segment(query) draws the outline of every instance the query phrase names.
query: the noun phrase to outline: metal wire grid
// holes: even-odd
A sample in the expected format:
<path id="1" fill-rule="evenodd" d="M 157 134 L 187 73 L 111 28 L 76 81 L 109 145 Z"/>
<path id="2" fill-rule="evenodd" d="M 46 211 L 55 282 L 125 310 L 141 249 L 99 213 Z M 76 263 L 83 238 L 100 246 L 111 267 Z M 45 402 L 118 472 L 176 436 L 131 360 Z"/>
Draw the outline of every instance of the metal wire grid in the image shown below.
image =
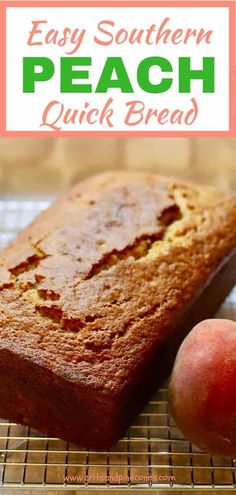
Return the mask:
<path id="1" fill-rule="evenodd" d="M 3 420 L 0 423 L 0 486 L 11 488 L 43 488 L 91 490 L 95 488 L 102 491 L 116 489 L 124 490 L 157 489 L 173 490 L 178 489 L 222 489 L 232 490 L 236 489 L 236 461 L 217 457 L 211 457 L 200 451 L 188 442 L 177 428 L 168 410 L 167 392 L 166 387 L 159 389 L 124 437 L 108 452 L 101 453 L 84 449 L 62 440 L 48 437 L 30 428 Z M 32 220 L 37 213 L 48 206 L 49 200 L 0 200 L 0 247 L 14 237 L 16 232 Z M 219 313 L 221 317 L 236 319 L 236 287 L 224 304 Z"/>

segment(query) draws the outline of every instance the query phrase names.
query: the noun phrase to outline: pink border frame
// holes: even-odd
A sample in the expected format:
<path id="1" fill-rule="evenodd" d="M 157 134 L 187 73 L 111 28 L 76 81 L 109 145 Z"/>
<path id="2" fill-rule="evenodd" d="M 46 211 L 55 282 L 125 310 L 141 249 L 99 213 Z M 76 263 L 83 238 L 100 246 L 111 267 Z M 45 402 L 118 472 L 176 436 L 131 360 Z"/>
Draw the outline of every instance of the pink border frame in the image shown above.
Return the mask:
<path id="1" fill-rule="evenodd" d="M 0 118 L 0 137 L 7 137 L 33 136 L 48 137 L 68 137 L 70 136 L 89 137 L 97 136 L 106 137 L 181 137 L 185 136 L 220 137 L 229 137 L 236 136 L 236 76 L 235 45 L 235 2 L 231 0 L 150 0 L 73 0 L 9 0 L 7 1 L 0 1 L 0 107 L 1 111 Z M 6 9 L 10 7 L 29 7 L 73 7 L 75 6 L 82 7 L 166 7 L 186 6 L 188 7 L 229 7 L 229 24 L 230 42 L 229 53 L 230 75 L 229 100 L 229 130 L 225 131 L 6 131 L 6 49 L 5 45 L 6 37 Z"/>

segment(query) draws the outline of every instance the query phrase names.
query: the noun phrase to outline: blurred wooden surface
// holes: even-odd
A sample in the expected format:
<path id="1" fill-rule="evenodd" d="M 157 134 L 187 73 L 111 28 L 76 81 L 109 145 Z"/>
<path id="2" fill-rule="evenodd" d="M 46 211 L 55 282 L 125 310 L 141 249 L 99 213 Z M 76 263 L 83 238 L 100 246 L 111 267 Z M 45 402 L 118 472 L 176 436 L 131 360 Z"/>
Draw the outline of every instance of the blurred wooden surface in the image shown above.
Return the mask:
<path id="1" fill-rule="evenodd" d="M 73 183 L 91 174 L 110 169 L 122 169 L 144 171 L 148 171 L 181 177 L 202 183 L 212 184 L 223 190 L 230 191 L 236 191 L 236 138 L 139 138 L 116 139 L 110 138 L 62 138 L 58 139 L 50 138 L 0 138 L 0 193 L 16 194 L 21 193 L 45 193 L 63 190 Z"/>

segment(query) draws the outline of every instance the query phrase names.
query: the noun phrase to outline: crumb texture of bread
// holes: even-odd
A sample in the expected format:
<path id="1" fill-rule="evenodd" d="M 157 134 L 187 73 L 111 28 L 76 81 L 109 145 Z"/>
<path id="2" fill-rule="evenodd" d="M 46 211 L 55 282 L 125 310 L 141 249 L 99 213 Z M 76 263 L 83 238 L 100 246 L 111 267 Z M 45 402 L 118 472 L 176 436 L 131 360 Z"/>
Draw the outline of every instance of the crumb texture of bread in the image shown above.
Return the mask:
<path id="1" fill-rule="evenodd" d="M 159 176 L 118 172 L 96 176 L 75 186 L 18 235 L 16 239 L 0 254 L 0 362 L 3 350 L 16 357 L 19 368 L 28 362 L 37 381 L 37 373 L 43 375 L 46 369 L 56 381 L 61 378 L 78 389 L 72 389 L 71 394 L 96 392 L 98 402 L 118 398 L 123 392 L 127 398 L 136 376 L 146 366 L 154 351 L 164 341 L 184 310 L 212 275 L 224 258 L 228 257 L 236 245 L 236 199 L 209 187 L 204 187 Z M 23 413 L 20 421 L 43 427 L 39 420 L 22 419 Z M 27 404 L 20 396 L 18 407 L 23 410 Z M 8 415 L 13 415 L 9 408 Z"/>

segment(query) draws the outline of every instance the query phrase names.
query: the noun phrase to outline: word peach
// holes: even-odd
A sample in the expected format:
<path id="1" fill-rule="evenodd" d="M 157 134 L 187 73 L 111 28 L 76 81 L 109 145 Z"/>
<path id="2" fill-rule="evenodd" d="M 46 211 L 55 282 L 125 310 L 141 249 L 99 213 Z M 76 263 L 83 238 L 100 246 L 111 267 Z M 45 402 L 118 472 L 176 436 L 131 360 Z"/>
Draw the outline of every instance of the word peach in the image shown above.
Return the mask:
<path id="1" fill-rule="evenodd" d="M 134 88 L 136 83 L 143 92 L 154 94 L 158 94 L 166 92 L 171 88 L 174 81 L 177 77 L 179 93 L 191 93 L 191 81 L 197 79 L 201 81 L 203 93 L 214 93 L 214 85 L 215 75 L 214 67 L 215 61 L 214 57 L 203 57 L 202 62 L 202 67 L 199 69 L 192 69 L 191 64 L 191 57 L 179 57 L 177 61 L 178 70 L 173 70 L 173 65 L 167 58 L 158 56 L 153 56 L 142 59 L 138 64 L 136 68 L 129 71 L 125 62 L 122 57 L 107 57 L 101 68 L 99 67 L 98 81 L 91 81 L 89 71 L 94 61 L 91 57 L 61 57 L 60 64 L 56 69 L 54 62 L 49 57 L 23 57 L 23 93 L 34 93 L 36 83 L 45 83 L 53 78 L 57 69 L 59 72 L 61 93 L 106 93 L 111 89 L 117 88 L 123 93 L 135 93 Z M 150 76 L 152 69 L 157 69 L 162 74 L 155 77 L 155 81 L 152 80 Z"/>

